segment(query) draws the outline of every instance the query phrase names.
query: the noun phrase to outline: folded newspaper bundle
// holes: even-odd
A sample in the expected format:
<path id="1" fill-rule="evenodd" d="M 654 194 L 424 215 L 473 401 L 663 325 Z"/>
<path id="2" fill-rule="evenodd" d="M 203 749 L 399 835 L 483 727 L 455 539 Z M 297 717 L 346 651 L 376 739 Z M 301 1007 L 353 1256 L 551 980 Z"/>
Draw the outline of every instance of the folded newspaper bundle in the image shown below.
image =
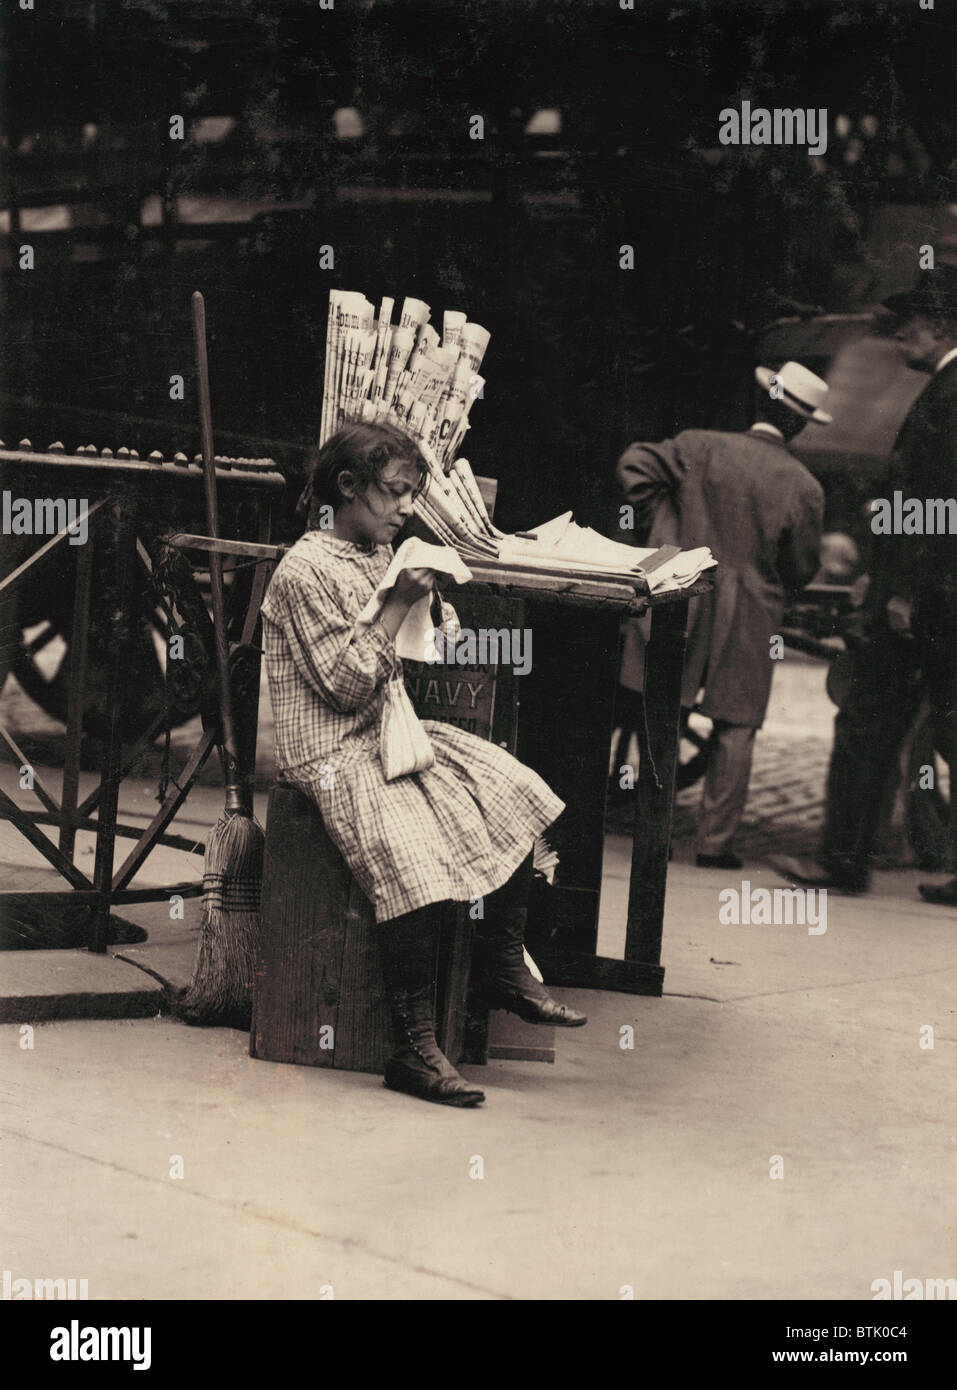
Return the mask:
<path id="1" fill-rule="evenodd" d="M 498 534 L 493 528 L 468 462 L 455 457 L 469 427 L 468 414 L 485 383 L 479 372 L 490 336 L 487 330 L 457 310 L 444 312 L 441 338 L 430 323 L 431 307 L 417 298 L 405 297 L 397 322 L 393 323 L 395 299 L 383 297 L 377 317 L 374 305 L 360 292 L 332 290 L 330 294 L 320 442 L 325 443 L 344 423 L 385 421 L 415 438 L 429 467 L 429 483 L 415 503 L 417 512 L 440 540 L 472 555 L 494 556 Z"/>
<path id="2" fill-rule="evenodd" d="M 485 383 L 479 372 L 491 335 L 459 310 L 443 313 L 441 338 L 430 323 L 431 307 L 417 298 L 405 297 L 397 322 L 393 323 L 395 300 L 384 296 L 378 310 L 360 291 L 331 290 L 330 295 L 320 437 L 322 445 L 347 422 L 388 422 L 415 439 L 428 467 L 427 485 L 415 500 L 415 512 L 440 543 L 453 547 L 465 561 L 494 561 L 514 569 L 645 581 L 650 591 L 688 587 L 716 563 L 707 547 L 684 552 L 672 547 L 640 550 L 577 525 L 570 511 L 529 531 L 508 535 L 493 526 L 468 460 L 456 457 L 469 427 L 469 412 Z"/>
<path id="3" fill-rule="evenodd" d="M 571 570 L 580 574 L 631 579 L 638 575 L 644 577 L 650 592 L 689 587 L 707 570 L 717 563 L 708 547 L 685 550 L 672 546 L 644 549 L 610 539 L 591 528 L 578 526 L 570 511 L 527 532 L 503 537 L 499 543 L 498 559 L 516 569 Z"/>

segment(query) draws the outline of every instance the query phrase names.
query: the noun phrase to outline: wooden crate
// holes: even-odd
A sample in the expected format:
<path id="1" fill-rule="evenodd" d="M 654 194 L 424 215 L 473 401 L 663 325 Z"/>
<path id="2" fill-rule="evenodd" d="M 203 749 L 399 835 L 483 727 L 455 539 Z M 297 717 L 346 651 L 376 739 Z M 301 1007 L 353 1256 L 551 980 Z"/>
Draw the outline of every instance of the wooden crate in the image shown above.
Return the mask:
<path id="1" fill-rule="evenodd" d="M 372 907 L 326 832 L 318 808 L 297 788 L 278 782 L 269 796 L 262 902 L 263 946 L 254 991 L 250 1055 L 263 1060 L 381 1073 L 392 1050 L 392 1030 Z M 442 925 L 437 964 L 436 1032 L 440 1046 L 453 1063 L 461 1059 L 464 1045 L 466 996 L 470 955 L 470 924 L 464 911 L 447 911 Z"/>

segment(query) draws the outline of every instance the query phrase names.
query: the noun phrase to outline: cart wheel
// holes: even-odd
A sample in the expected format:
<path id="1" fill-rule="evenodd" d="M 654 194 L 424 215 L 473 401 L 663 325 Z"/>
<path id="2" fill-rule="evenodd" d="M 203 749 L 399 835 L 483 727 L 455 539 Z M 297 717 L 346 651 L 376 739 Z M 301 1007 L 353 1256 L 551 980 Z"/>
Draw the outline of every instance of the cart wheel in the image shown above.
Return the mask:
<path id="1" fill-rule="evenodd" d="M 49 716 L 66 724 L 67 718 L 72 666 L 69 634 L 64 634 L 54 622 L 48 622 L 28 640 L 22 639 L 20 654 L 13 659 L 10 669 L 27 695 Z M 123 724 L 123 741 L 134 741 L 162 716 L 165 704 L 162 666 L 152 639 L 152 627 L 138 629 L 133 638 L 125 689 L 126 705 Z M 108 733 L 105 678 L 106 664 L 110 654 L 108 645 L 100 640 L 91 628 L 88 638 L 86 706 L 83 718 L 84 733 L 97 738 L 105 738 Z M 193 715 L 173 710 L 173 721 L 179 723 Z"/>
<path id="2" fill-rule="evenodd" d="M 71 660 L 73 576 L 61 575 L 54 591 L 34 595 L 32 609 L 19 613 L 20 641 L 9 657 L 8 666 L 29 698 L 51 717 L 66 723 L 72 675 Z M 134 742 L 155 725 L 158 731 L 164 722 L 167 699 L 163 656 L 172 630 L 170 609 L 158 601 L 146 567 L 141 558 L 135 571 L 131 610 L 130 657 L 124 676 L 124 712 L 122 735 L 125 742 Z M 100 603 L 92 607 L 87 636 L 85 734 L 104 739 L 109 731 L 105 678 L 115 636 L 108 615 L 108 604 Z M 214 656 L 205 631 L 192 632 L 186 645 L 185 662 L 177 663 L 169 694 L 169 717 L 174 727 L 188 721 L 204 708 Z M 192 601 L 205 611 L 199 590 L 191 576 L 183 582 L 190 585 Z M 103 564 L 104 584 L 109 582 L 111 561 L 101 552 L 97 562 Z"/>

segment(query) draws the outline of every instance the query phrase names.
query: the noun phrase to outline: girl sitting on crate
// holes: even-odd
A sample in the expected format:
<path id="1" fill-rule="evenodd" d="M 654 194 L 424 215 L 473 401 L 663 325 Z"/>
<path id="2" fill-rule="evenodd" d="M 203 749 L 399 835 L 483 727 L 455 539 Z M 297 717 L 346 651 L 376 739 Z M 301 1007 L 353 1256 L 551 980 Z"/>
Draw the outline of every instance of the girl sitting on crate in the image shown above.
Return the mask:
<path id="1" fill-rule="evenodd" d="M 402 667 L 395 650 L 396 635 L 412 605 L 433 592 L 435 573 L 424 569 L 403 570 L 372 624 L 356 624 L 394 557 L 390 544 L 409 515 L 427 469 L 414 442 L 390 426 L 351 424 L 322 446 L 299 507 L 307 512 L 309 528 L 278 565 L 263 605 L 265 661 L 276 725 L 277 760 L 284 776 L 316 802 L 331 838 L 374 907 L 395 1026 L 396 1048 L 385 1069 L 385 1085 L 444 1105 L 471 1106 L 484 1100 L 483 1092 L 460 1076 L 436 1044 L 432 1006 L 439 904 L 485 898 L 476 946 L 484 996 L 491 1007 L 508 1009 L 529 1022 L 572 1027 L 586 1023 L 585 1015 L 555 1001 L 525 965 L 523 943 L 534 839 L 560 814 L 564 805 L 539 776 L 498 746 L 445 723 L 422 721 L 435 757 L 425 770 L 387 781 L 380 751 L 380 730 L 389 683 Z M 457 623 L 453 608 L 442 603 L 442 624 Z M 333 526 L 319 529 L 319 519 L 332 508 Z"/>

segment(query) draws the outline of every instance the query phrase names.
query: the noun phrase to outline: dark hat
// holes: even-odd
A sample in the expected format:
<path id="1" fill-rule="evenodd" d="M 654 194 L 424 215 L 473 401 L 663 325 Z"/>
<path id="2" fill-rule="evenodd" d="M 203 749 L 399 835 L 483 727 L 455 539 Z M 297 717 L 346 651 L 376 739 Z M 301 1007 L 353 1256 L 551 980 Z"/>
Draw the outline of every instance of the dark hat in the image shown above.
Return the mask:
<path id="1" fill-rule="evenodd" d="M 913 289 L 890 296 L 883 301 L 884 306 L 900 317 L 918 314 L 952 313 L 957 310 L 957 267 L 944 263 L 932 269 L 920 271 Z"/>

